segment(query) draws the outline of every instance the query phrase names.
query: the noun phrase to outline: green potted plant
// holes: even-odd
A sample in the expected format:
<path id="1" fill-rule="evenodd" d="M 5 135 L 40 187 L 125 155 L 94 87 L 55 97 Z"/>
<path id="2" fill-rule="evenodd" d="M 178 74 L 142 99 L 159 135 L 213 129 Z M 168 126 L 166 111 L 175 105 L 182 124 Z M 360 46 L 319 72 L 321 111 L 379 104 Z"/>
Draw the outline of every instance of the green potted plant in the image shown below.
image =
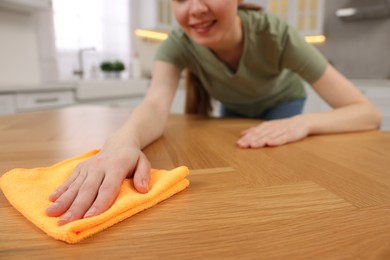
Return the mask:
<path id="1" fill-rule="evenodd" d="M 118 72 L 119 73 L 125 70 L 125 66 L 123 62 L 119 61 L 116 61 L 111 64 L 112 65 L 112 69 L 114 72 Z"/>
<path id="2" fill-rule="evenodd" d="M 116 61 L 110 62 L 112 61 L 104 61 L 100 64 L 100 68 L 103 72 L 105 76 L 105 78 L 120 78 L 120 73 L 125 70 L 125 66 L 124 63 L 118 60 Z"/>
<path id="3" fill-rule="evenodd" d="M 112 67 L 111 62 L 107 61 L 103 61 L 100 65 L 101 70 L 104 72 L 110 72 L 112 71 Z"/>

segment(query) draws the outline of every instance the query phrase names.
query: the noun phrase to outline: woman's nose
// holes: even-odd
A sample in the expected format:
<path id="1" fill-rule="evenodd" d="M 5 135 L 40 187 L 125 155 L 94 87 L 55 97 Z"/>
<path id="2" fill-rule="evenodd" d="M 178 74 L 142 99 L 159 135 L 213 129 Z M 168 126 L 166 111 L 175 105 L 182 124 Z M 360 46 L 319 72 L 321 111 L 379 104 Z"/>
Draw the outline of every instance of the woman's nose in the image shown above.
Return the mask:
<path id="1" fill-rule="evenodd" d="M 190 10 L 191 15 L 197 15 L 202 14 L 208 11 L 208 9 L 207 5 L 204 0 L 190 0 L 191 3 Z"/>

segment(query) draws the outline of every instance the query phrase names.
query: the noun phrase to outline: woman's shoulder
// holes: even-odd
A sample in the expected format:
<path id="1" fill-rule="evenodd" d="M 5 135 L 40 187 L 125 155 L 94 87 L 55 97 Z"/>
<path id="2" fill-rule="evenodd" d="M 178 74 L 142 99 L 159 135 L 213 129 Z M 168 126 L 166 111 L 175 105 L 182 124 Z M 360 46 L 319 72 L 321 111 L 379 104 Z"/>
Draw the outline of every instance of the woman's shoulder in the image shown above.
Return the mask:
<path id="1" fill-rule="evenodd" d="M 183 43 L 189 40 L 188 36 L 185 33 L 180 27 L 175 27 L 169 31 L 167 40 L 172 40 L 178 42 L 183 42 Z"/>
<path id="2" fill-rule="evenodd" d="M 178 28 L 173 28 L 169 33 L 167 39 L 166 39 L 160 43 L 155 54 L 155 60 L 162 60 L 176 65 L 180 68 L 184 68 L 188 59 L 191 55 L 190 54 L 193 48 L 191 47 L 192 43 L 188 36 L 186 35 L 182 29 Z"/>
<path id="3" fill-rule="evenodd" d="M 249 27 L 250 31 L 257 32 L 261 32 L 268 31 L 273 34 L 278 34 L 286 30 L 288 26 L 286 22 L 282 19 L 268 12 L 263 9 L 259 10 L 239 10 L 239 15 L 246 25 Z"/>

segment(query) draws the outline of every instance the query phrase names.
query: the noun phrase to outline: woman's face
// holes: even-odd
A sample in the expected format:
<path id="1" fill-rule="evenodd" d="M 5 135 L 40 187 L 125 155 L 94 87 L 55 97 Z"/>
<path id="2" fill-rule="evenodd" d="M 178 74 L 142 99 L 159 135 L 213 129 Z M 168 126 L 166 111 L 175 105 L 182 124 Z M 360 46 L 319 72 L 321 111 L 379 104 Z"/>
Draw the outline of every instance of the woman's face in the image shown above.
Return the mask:
<path id="1" fill-rule="evenodd" d="M 212 47 L 219 46 L 225 41 L 229 39 L 229 35 L 237 28 L 238 28 L 237 9 L 238 4 L 242 2 L 242 0 L 172 0 L 172 6 L 174 14 L 179 24 L 186 34 L 192 38 L 197 43 L 204 46 L 212 48 Z"/>

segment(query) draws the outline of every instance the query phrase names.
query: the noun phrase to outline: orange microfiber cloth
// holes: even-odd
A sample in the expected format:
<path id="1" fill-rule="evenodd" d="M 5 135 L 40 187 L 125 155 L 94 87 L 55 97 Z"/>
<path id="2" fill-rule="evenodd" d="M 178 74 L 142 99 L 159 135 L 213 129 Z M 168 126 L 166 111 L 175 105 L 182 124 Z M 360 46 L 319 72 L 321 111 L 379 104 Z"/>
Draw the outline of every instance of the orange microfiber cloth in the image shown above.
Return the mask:
<path id="1" fill-rule="evenodd" d="M 49 235 L 56 239 L 71 243 L 76 243 L 83 239 L 101 231 L 141 211 L 151 207 L 186 188 L 190 184 L 186 178 L 188 171 L 187 167 L 182 166 L 170 171 L 151 169 L 150 191 L 145 194 L 138 193 L 134 188 L 132 179 L 125 179 L 121 187 L 120 192 L 113 205 L 106 212 L 94 217 L 77 220 L 62 226 L 57 225 L 59 217 L 48 217 L 45 212 L 46 208 L 52 203 L 48 200 L 49 195 L 60 185 L 64 182 L 78 164 L 96 154 L 99 150 L 93 150 L 83 155 L 63 161 L 47 168 L 23 169 L 14 169 L 4 174 L 0 180 L 0 186 L 8 201 L 29 220 Z"/>

